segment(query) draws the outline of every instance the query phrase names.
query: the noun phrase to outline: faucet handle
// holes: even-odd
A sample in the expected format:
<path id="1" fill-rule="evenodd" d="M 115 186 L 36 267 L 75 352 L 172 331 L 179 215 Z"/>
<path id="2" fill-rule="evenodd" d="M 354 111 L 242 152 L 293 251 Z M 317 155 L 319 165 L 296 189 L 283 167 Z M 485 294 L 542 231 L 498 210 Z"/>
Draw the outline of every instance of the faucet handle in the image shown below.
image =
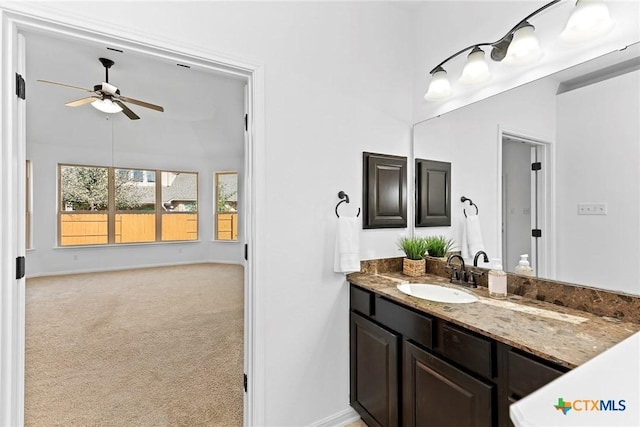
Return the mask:
<path id="1" fill-rule="evenodd" d="M 451 282 L 459 280 L 459 273 L 458 269 L 454 266 L 448 266 L 447 268 L 451 270 Z"/>
<path id="2" fill-rule="evenodd" d="M 472 287 L 477 287 L 477 284 L 476 277 L 480 277 L 484 275 L 484 271 L 478 271 L 469 269 L 468 274 L 468 279 L 467 283 Z"/>

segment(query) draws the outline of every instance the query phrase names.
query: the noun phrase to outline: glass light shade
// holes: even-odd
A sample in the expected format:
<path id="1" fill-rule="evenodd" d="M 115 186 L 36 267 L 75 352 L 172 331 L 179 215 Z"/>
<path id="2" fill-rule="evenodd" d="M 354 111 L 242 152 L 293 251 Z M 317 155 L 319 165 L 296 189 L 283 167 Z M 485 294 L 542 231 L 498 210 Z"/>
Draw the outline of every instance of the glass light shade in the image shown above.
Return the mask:
<path id="1" fill-rule="evenodd" d="M 610 17 L 608 8 L 604 2 L 599 0 L 578 0 L 575 8 L 568 20 L 565 28 L 559 37 L 563 42 L 570 43 L 578 43 L 592 40 L 609 32 L 614 26 L 614 22 Z"/>
<path id="2" fill-rule="evenodd" d="M 445 70 L 440 70 L 433 73 L 431 81 L 427 92 L 424 96 L 425 100 L 433 101 L 442 100 L 447 98 L 452 94 L 451 86 L 447 77 L 447 74 Z"/>
<path id="3" fill-rule="evenodd" d="M 459 81 L 464 84 L 475 84 L 487 81 L 491 76 L 487 62 L 485 59 L 485 55 L 484 51 L 478 48 L 474 48 L 468 56 L 466 63 L 464 67 Z"/>
<path id="4" fill-rule="evenodd" d="M 118 113 L 122 111 L 121 107 L 114 103 L 109 99 L 99 99 L 91 103 L 91 105 L 100 111 L 107 113 Z"/>
<path id="5" fill-rule="evenodd" d="M 534 33 L 534 27 L 529 24 L 521 27 L 514 32 L 513 39 L 508 48 L 503 62 L 514 65 L 525 65 L 537 61 L 542 55 L 538 41 Z"/>

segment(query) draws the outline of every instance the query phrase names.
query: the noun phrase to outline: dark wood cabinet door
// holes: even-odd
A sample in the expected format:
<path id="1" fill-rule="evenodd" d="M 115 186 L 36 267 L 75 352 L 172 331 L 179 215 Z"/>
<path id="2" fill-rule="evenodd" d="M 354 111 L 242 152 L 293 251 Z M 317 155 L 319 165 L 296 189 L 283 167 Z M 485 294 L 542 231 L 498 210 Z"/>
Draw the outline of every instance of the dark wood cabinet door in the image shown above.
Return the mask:
<path id="1" fill-rule="evenodd" d="M 399 421 L 399 369 L 398 354 L 400 338 L 396 335 L 355 313 L 350 312 L 350 403 L 369 427 L 380 426 L 399 426 Z"/>
<path id="2" fill-rule="evenodd" d="M 405 426 L 436 427 L 491 427 L 493 423 L 493 395 L 495 386 L 486 383 L 468 374 L 428 352 L 404 340 L 403 389 L 403 420 Z"/>
<path id="3" fill-rule="evenodd" d="M 407 157 L 387 155 L 363 152 L 363 211 L 364 215 L 363 222 L 363 228 L 402 228 L 407 227 Z"/>
<path id="4" fill-rule="evenodd" d="M 416 159 L 415 164 L 416 188 L 416 194 L 415 225 L 419 227 L 451 226 L 451 163 L 420 159 Z"/>

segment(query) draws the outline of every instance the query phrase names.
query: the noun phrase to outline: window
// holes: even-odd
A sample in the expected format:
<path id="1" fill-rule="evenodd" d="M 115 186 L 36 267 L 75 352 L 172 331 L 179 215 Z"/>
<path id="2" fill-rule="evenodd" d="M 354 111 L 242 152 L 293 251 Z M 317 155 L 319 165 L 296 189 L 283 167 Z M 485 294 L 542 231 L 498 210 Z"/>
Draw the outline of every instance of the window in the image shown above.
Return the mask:
<path id="1" fill-rule="evenodd" d="M 215 180 L 214 187 L 216 192 L 215 199 L 216 203 L 215 210 L 215 240 L 234 241 L 238 239 L 238 176 L 237 172 L 219 172 L 215 174 Z"/>
<path id="2" fill-rule="evenodd" d="M 166 241 L 196 240 L 198 227 L 197 198 L 197 173 L 69 165 L 59 165 L 60 204 L 59 209 L 59 246 L 132 243 Z M 167 212 L 183 214 L 166 218 Z M 156 185 L 158 175 L 163 185 Z"/>

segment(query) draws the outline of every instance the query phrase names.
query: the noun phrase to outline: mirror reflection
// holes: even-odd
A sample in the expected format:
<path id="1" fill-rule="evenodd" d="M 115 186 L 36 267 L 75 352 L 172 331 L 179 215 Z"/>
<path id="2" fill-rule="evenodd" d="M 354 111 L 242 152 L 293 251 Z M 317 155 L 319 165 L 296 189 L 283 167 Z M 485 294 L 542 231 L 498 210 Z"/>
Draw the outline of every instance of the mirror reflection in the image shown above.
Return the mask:
<path id="1" fill-rule="evenodd" d="M 415 228 L 418 235 L 445 234 L 455 239 L 458 245 L 463 241 L 464 221 L 462 195 L 472 198 L 479 209 L 479 221 L 484 247 L 490 258 L 500 258 L 506 271 L 514 272 L 521 255 L 526 254 L 537 277 L 640 295 L 640 215 L 640 175 L 638 171 L 640 155 L 640 47 L 637 43 L 622 51 L 618 51 L 429 120 L 416 124 L 414 131 L 414 157 L 451 163 L 452 227 Z"/>

